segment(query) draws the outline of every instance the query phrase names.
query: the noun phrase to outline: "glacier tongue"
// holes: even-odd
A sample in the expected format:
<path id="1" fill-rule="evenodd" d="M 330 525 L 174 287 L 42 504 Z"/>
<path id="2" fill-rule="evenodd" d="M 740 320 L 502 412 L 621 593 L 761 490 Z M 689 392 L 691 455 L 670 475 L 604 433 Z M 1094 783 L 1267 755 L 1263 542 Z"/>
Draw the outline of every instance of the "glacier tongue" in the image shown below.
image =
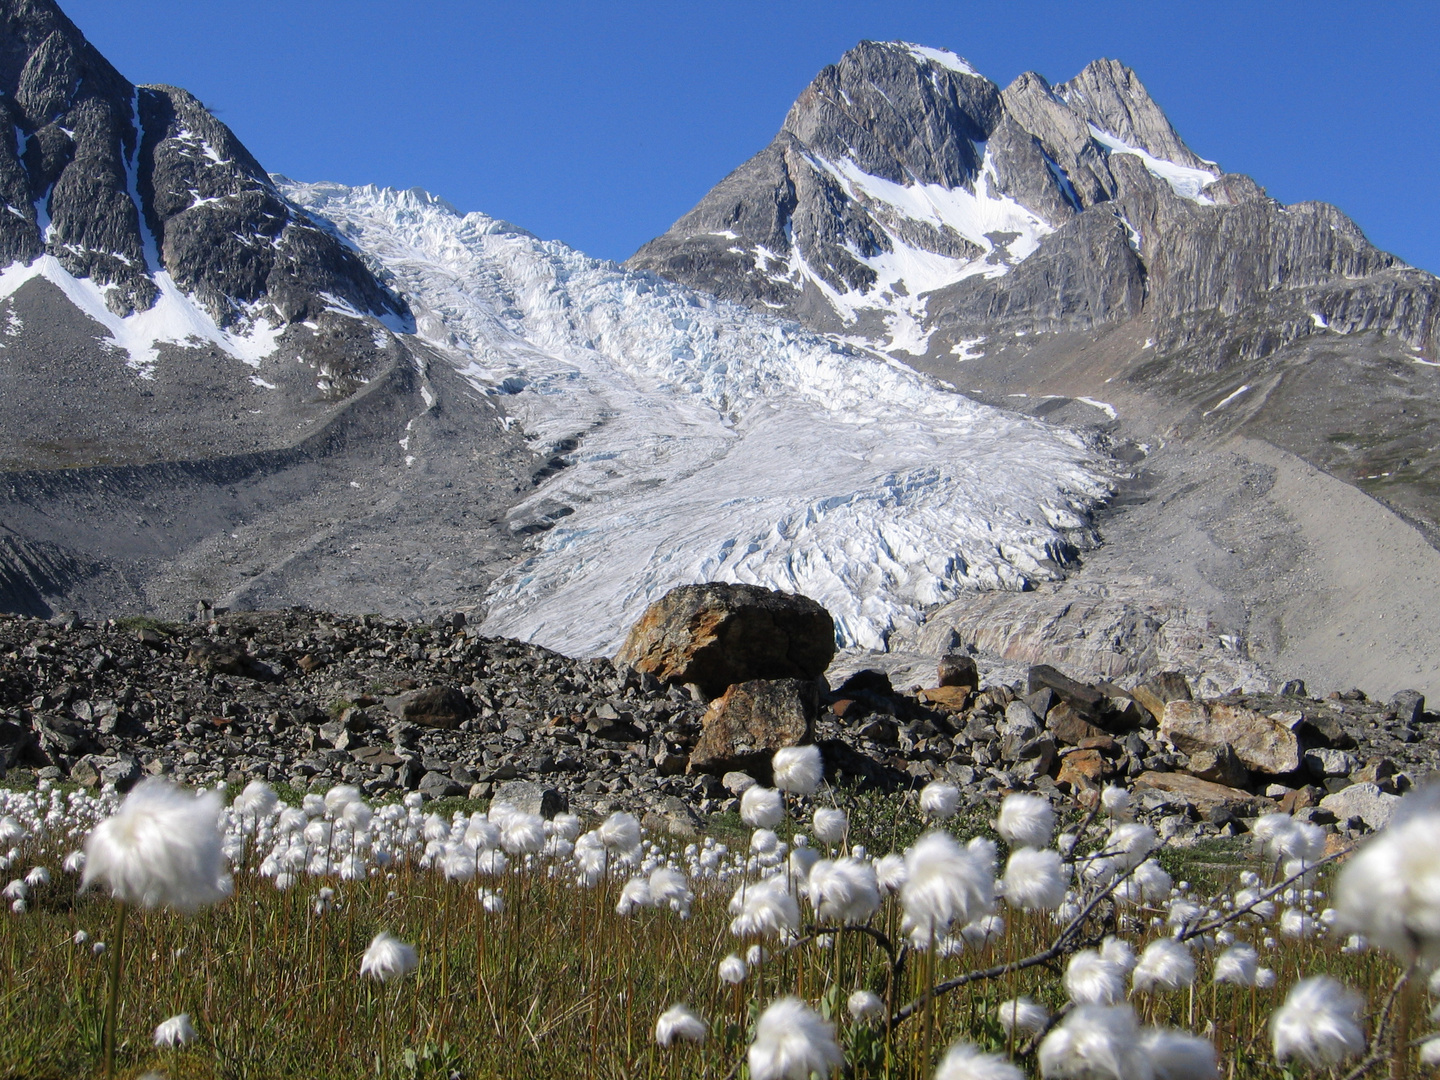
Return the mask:
<path id="1" fill-rule="evenodd" d="M 1052 575 L 1071 531 L 1109 490 L 1108 465 L 1074 434 L 945 393 L 907 367 L 643 273 L 628 272 L 481 214 L 464 215 L 424 192 L 290 183 L 285 195 L 324 218 L 390 272 L 416 312 L 419 337 L 449 357 L 471 384 L 517 418 L 538 452 L 560 454 L 569 465 L 543 482 L 513 516 L 543 516 L 556 524 L 535 538 L 530 556 L 492 586 L 483 631 L 528 639 L 573 655 L 612 653 L 643 607 L 675 585 L 711 580 L 753 583 L 806 593 L 832 611 L 841 645 L 882 649 L 892 631 L 914 627 L 926 607 L 951 600 L 965 587 L 1015 588 Z"/>

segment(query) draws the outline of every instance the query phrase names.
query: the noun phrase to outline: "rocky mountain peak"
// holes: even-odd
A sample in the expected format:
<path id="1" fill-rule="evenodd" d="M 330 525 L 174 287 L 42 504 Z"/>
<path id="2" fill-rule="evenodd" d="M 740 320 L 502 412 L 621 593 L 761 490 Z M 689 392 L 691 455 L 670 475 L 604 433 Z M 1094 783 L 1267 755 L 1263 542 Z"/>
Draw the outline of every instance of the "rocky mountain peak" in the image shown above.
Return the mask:
<path id="1" fill-rule="evenodd" d="M 1113 59 L 1100 59 L 1090 63 L 1074 78 L 1054 88 L 1054 93 L 1077 116 L 1128 145 L 1144 150 L 1156 158 L 1190 168 L 1219 171 L 1215 164 L 1198 157 L 1185 144 L 1132 69 Z"/>

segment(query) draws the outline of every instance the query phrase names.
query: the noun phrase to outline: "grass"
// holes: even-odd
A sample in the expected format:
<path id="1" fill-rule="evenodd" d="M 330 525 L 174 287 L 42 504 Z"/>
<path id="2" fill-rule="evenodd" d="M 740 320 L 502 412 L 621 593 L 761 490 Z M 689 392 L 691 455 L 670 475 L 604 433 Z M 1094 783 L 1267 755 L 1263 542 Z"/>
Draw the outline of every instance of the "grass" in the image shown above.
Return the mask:
<path id="1" fill-rule="evenodd" d="M 117 1060 L 121 1077 L 156 1072 L 172 1078 L 541 1077 L 643 1078 L 736 1076 L 758 1011 L 781 994 L 796 993 L 835 1020 L 853 1079 L 929 1076 L 948 1042 L 967 1038 L 992 1051 L 1013 1050 L 1027 1074 L 1038 1075 L 1033 1055 L 1012 1044 L 993 1017 L 998 1002 L 1023 993 L 1054 1009 L 1064 1004 L 1063 958 L 961 988 L 936 1000 L 929 1035 L 923 1009 L 891 1034 L 847 1020 L 843 1002 L 862 986 L 889 997 L 893 1009 L 920 997 L 926 968 L 912 956 L 890 987 L 887 954 L 873 938 L 855 932 L 838 935 L 839 947 L 781 946 L 736 989 L 717 981 L 717 962 L 747 945 L 729 933 L 731 886 L 691 881 L 697 895 L 690 918 L 652 908 L 624 918 L 613 910 L 626 874 L 585 890 L 538 867 L 482 881 L 505 898 L 505 911 L 488 915 L 476 900 L 480 880 L 457 884 L 412 864 L 357 882 L 305 877 L 284 892 L 242 866 L 230 901 L 188 918 L 164 912 L 132 912 L 128 924 Z M 98 1076 L 107 959 L 73 940 L 77 930 L 106 941 L 114 925 L 115 905 L 96 893 L 76 895 L 76 877 L 59 872 L 63 845 L 30 843 L 13 866 L 18 873 L 37 863 L 51 867 L 53 881 L 32 894 L 29 912 L 0 918 L 0 1076 L 37 1078 Z M 1271 1059 L 1264 1021 L 1298 977 L 1324 971 L 1365 993 L 1373 1013 L 1397 970 L 1378 953 L 1347 954 L 1325 936 L 1261 945 L 1267 930 L 1247 927 L 1239 936 L 1255 943 L 1278 976 L 1274 990 L 1212 987 L 1207 954 L 1197 953 L 1201 975 L 1194 991 L 1136 997 L 1145 1022 L 1181 1026 L 1214 1039 L 1226 1080 L 1291 1080 Z M 1058 929 L 1048 916 L 1005 911 L 1009 929 L 999 941 L 936 961 L 936 981 L 1032 955 L 1050 944 Z M 923 828 L 910 800 L 843 793 L 852 815 L 852 837 L 877 855 L 912 841 Z M 1248 846 L 1232 843 L 1162 852 L 1169 871 L 1205 893 L 1233 889 L 1238 871 L 1254 864 Z M 381 929 L 415 946 L 422 961 L 415 976 L 387 987 L 359 978 L 360 955 Z M 661 1051 L 652 1037 L 657 1015 L 674 1003 L 685 1002 L 712 1027 L 707 1044 Z M 1103 903 L 1082 934 L 1090 941 L 1117 930 L 1138 947 L 1159 933 L 1160 909 L 1115 911 Z M 150 1036 L 161 1019 L 190 1012 L 200 1038 L 182 1050 L 156 1050 Z M 993 807 L 984 802 L 950 824 L 961 838 L 986 830 Z M 743 848 L 749 830 L 723 816 L 714 823 L 723 842 Z M 870 925 L 895 938 L 899 904 L 891 898 Z M 314 903 L 321 885 L 335 889 L 335 907 L 318 915 Z"/>

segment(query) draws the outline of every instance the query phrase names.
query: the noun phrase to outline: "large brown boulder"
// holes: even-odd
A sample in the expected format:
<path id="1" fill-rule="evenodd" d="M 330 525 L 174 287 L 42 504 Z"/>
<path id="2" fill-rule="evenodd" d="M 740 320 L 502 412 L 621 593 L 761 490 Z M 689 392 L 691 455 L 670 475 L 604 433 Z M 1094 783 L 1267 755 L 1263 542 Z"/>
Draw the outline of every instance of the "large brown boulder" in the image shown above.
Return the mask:
<path id="1" fill-rule="evenodd" d="M 651 605 L 631 629 L 615 660 L 674 685 L 697 684 L 709 699 L 722 694 L 729 685 L 759 679 L 815 679 L 826 670 L 835 652 L 834 623 L 823 606 L 805 596 L 778 592 L 756 586 L 716 583 L 677 587 Z"/>
<path id="2" fill-rule="evenodd" d="M 1286 774 L 1298 769 L 1301 763 L 1301 746 L 1295 732 L 1283 722 L 1246 708 L 1219 704 L 1207 705 L 1188 701 L 1174 700 L 1165 704 L 1159 730 L 1161 737 L 1189 756 L 1204 751 L 1219 753 L 1228 747 L 1244 766 L 1253 771 L 1271 775 Z"/>
<path id="3" fill-rule="evenodd" d="M 776 750 L 806 742 L 819 705 L 818 687 L 814 681 L 795 679 L 749 681 L 733 684 L 718 698 L 713 701 L 703 717 L 701 734 L 690 754 L 689 771 L 719 774 L 737 770 L 746 772 L 768 783 L 770 778 L 770 760 Z"/>
<path id="4" fill-rule="evenodd" d="M 446 729 L 455 729 L 472 714 L 468 699 L 457 687 L 438 685 L 384 699 L 387 707 L 398 719 L 425 726 Z"/>

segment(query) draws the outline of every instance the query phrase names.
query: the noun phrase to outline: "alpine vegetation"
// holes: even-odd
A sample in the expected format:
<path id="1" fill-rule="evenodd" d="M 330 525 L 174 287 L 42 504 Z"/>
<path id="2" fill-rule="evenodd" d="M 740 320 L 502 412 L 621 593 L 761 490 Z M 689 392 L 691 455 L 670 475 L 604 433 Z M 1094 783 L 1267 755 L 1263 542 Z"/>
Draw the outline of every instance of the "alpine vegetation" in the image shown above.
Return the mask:
<path id="1" fill-rule="evenodd" d="M 376 806 L 349 784 L 291 799 L 251 782 L 227 806 L 219 789 L 195 793 L 152 779 L 129 793 L 0 789 L 7 899 L 0 962 L 37 1021 L 0 1031 L 4 1062 L 58 1063 L 59 1071 L 171 1069 L 208 1069 L 241 1055 L 261 1072 L 311 1077 L 353 1076 L 434 1062 L 459 1075 L 738 1076 L 764 1080 L 905 1077 L 971 1080 L 1214 1080 L 1224 1072 L 1248 1080 L 1348 1066 L 1353 1076 L 1433 1056 L 1423 1021 L 1434 926 L 1428 914 L 1432 794 L 1422 789 L 1341 870 L 1331 906 L 1331 859 L 1308 830 L 1270 817 L 1219 862 L 1199 863 L 1126 814 L 1124 799 L 1092 793 L 1088 807 L 1057 807 L 1039 794 L 1006 794 L 997 806 L 931 785 L 907 799 L 878 800 L 846 789 L 824 789 L 825 807 L 799 791 L 822 792 L 824 757 L 809 749 L 774 762 L 776 789 L 751 785 L 727 834 L 686 837 L 659 835 L 620 809 L 587 821 L 563 811 L 548 818 L 496 797 L 489 806 L 426 804 L 419 795 Z M 142 955 L 120 1010 L 120 955 Z M 136 1017 L 151 1026 L 153 1038 L 115 1038 Z M 1311 928 L 1301 937 L 1283 932 L 1298 916 Z M 795 774 L 819 760 L 821 778 Z"/>

